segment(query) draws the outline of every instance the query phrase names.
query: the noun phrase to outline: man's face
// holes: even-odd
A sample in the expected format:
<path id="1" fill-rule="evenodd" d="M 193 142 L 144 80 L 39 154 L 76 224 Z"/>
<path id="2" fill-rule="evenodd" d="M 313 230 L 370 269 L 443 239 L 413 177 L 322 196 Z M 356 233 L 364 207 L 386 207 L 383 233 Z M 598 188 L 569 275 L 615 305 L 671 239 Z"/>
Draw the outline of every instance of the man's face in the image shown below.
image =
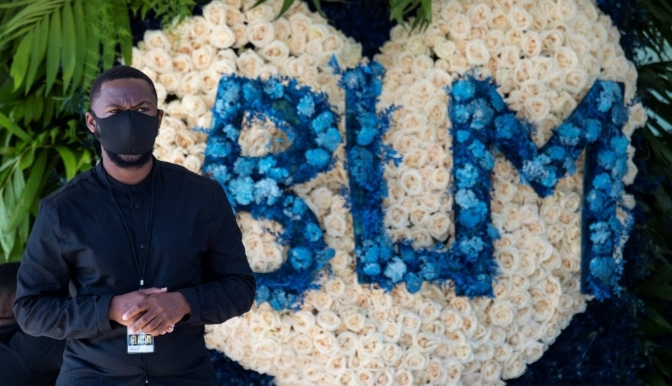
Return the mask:
<path id="1" fill-rule="evenodd" d="M 156 99 L 153 94 L 149 85 L 142 79 L 127 78 L 125 79 L 117 79 L 103 83 L 98 97 L 92 101 L 91 109 L 98 118 L 106 118 L 121 111 L 130 110 L 139 112 L 152 116 L 156 116 L 159 112 L 159 124 L 163 115 L 163 111 L 158 111 Z M 117 154 L 104 149 L 112 162 L 119 167 L 124 168 L 137 168 L 144 165 L 151 160 L 152 152 L 137 155 L 123 154 Z M 86 117 L 87 125 L 90 131 L 98 137 L 100 134 L 100 129 L 91 114 L 87 112 Z"/>
<path id="2" fill-rule="evenodd" d="M 15 292 L 3 291 L 0 294 L 0 327 L 10 325 L 16 324 L 17 323 L 12 309 L 12 305 L 15 299 Z"/>

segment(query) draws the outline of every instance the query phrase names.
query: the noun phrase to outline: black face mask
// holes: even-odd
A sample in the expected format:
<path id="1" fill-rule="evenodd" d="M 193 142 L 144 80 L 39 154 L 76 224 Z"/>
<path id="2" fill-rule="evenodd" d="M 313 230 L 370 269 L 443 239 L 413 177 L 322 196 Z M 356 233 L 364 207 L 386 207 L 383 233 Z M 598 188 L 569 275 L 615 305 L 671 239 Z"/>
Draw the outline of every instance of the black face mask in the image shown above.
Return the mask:
<path id="1" fill-rule="evenodd" d="M 159 116 L 158 111 L 156 116 L 150 116 L 140 112 L 129 110 L 124 110 L 105 118 L 99 118 L 92 112 L 94 118 L 100 129 L 98 139 L 102 147 L 111 152 L 118 154 L 124 154 L 137 155 L 146 153 L 152 151 L 159 127 Z"/>

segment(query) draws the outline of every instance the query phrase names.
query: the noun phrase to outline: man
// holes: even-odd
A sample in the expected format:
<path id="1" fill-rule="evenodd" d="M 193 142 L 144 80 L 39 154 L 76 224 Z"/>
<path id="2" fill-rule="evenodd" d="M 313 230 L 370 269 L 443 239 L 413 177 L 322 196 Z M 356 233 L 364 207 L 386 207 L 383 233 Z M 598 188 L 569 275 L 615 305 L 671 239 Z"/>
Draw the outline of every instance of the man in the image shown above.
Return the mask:
<path id="1" fill-rule="evenodd" d="M 12 306 L 16 293 L 16 279 L 19 263 L 5 263 L 0 266 L 0 382 L 6 386 L 50 386 L 54 385 L 61 366 L 65 342 L 44 337 L 34 337 L 26 334 L 19 328 L 12 310 Z"/>
<path id="2" fill-rule="evenodd" d="M 221 323 L 249 310 L 254 300 L 255 280 L 247 260 L 233 212 L 222 188 L 216 182 L 188 171 L 183 167 L 159 161 L 152 156 L 152 148 L 163 114 L 157 107 L 157 95 L 152 82 L 145 74 L 131 67 L 117 66 L 101 74 L 92 84 L 90 94 L 91 111 L 86 114 L 86 124 L 102 145 L 102 161 L 41 201 L 37 219 L 32 230 L 18 275 L 18 289 L 14 309 L 20 326 L 30 334 L 68 340 L 57 385 L 195 385 L 216 385 L 215 376 L 204 341 L 204 325 Z"/>

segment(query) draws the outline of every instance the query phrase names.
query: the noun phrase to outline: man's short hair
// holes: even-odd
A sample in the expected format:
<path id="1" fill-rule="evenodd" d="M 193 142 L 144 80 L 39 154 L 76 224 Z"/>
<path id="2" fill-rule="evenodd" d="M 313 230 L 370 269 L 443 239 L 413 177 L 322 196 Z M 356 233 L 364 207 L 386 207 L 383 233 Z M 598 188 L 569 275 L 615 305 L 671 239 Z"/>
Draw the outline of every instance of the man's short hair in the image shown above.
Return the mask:
<path id="1" fill-rule="evenodd" d="M 101 89 L 103 83 L 119 79 L 140 79 L 145 81 L 149 85 L 155 100 L 158 100 L 156 89 L 152 80 L 143 72 L 133 67 L 122 65 L 118 65 L 107 70 L 99 75 L 92 83 L 89 94 L 89 106 L 93 105 L 95 99 L 99 96 Z"/>
<path id="2" fill-rule="evenodd" d="M 21 263 L 15 262 L 0 264 L 0 293 L 7 292 L 16 292 L 17 282 L 17 275 L 20 264 Z"/>

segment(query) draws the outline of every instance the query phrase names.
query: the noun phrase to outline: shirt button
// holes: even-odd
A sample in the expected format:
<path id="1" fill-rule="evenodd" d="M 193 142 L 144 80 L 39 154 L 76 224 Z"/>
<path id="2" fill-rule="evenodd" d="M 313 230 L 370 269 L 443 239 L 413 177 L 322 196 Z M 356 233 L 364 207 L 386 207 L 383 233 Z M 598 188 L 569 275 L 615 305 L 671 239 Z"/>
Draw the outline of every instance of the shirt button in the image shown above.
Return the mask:
<path id="1" fill-rule="evenodd" d="M 136 208 L 136 209 L 140 208 L 140 204 L 139 203 L 135 203 L 137 204 L 134 204 L 134 208 Z"/>
<path id="2" fill-rule="evenodd" d="M 140 249 L 144 249 L 145 248 L 145 244 L 143 243 L 142 242 L 139 246 Z"/>

